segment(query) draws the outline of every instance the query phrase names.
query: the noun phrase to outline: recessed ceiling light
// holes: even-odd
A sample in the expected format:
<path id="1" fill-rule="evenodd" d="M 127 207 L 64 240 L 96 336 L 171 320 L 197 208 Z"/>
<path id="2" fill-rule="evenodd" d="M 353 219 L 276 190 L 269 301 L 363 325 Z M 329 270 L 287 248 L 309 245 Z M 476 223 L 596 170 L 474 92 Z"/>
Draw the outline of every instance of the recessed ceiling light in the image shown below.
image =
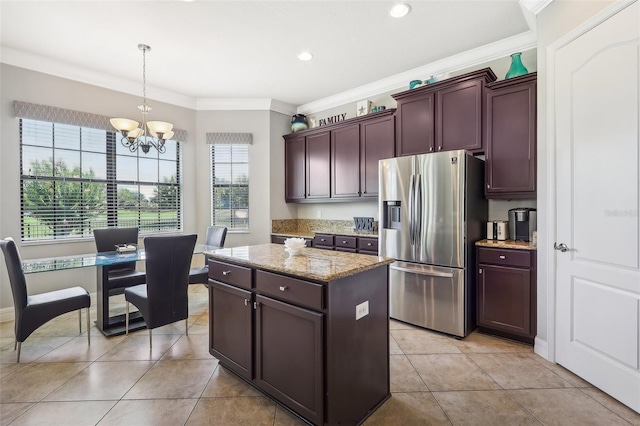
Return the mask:
<path id="1" fill-rule="evenodd" d="M 389 10 L 389 11 L 390 16 L 397 18 L 403 17 L 409 13 L 411 9 L 411 8 L 408 4 L 400 3 L 395 5 Z"/>
<path id="2" fill-rule="evenodd" d="M 304 51 L 298 55 L 298 59 L 302 61 L 308 61 L 312 59 L 313 57 L 313 56 L 310 52 L 306 51 Z"/>

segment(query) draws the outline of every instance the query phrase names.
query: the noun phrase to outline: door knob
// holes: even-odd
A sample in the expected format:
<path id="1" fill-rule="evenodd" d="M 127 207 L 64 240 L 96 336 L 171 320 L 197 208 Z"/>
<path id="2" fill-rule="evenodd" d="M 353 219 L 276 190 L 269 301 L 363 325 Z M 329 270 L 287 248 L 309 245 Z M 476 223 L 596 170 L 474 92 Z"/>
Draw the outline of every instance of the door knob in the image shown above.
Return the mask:
<path id="1" fill-rule="evenodd" d="M 554 249 L 562 252 L 566 252 L 570 250 L 567 246 L 567 245 L 563 243 L 557 244 L 555 241 L 554 243 Z"/>

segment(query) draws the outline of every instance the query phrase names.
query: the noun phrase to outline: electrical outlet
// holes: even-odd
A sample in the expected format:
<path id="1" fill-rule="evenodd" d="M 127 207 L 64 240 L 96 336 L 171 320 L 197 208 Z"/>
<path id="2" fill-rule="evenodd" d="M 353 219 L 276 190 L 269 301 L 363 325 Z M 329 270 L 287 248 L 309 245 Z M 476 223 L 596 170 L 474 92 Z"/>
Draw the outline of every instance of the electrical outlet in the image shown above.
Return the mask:
<path id="1" fill-rule="evenodd" d="M 322 212 L 323 211 L 319 210 L 317 212 L 317 218 L 320 219 L 322 218 Z"/>
<path id="2" fill-rule="evenodd" d="M 369 302 L 368 300 L 356 306 L 356 320 L 358 320 L 368 315 L 369 313 Z"/>

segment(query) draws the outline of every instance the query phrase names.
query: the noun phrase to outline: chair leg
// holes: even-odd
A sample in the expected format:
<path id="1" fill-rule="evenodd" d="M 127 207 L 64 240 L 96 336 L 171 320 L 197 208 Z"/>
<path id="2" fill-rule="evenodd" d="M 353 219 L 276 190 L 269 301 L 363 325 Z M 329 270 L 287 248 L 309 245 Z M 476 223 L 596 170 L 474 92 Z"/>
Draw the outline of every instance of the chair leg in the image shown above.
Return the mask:
<path id="1" fill-rule="evenodd" d="M 125 322 L 125 334 L 128 335 L 129 329 L 129 302 L 126 303 Z"/>
<path id="2" fill-rule="evenodd" d="M 149 328 L 149 338 L 150 352 L 152 349 L 152 330 L 153 329 Z"/>
<path id="3" fill-rule="evenodd" d="M 14 350 L 15 352 L 18 343 L 17 339 L 15 339 L 14 342 Z"/>
<path id="4" fill-rule="evenodd" d="M 90 309 L 88 306 L 86 309 L 86 317 L 87 317 L 86 322 L 87 330 L 88 344 L 90 347 Z"/>
<path id="5" fill-rule="evenodd" d="M 78 309 L 79 328 L 79 334 L 83 333 L 82 332 L 82 322 L 81 313 L 82 309 Z"/>
<path id="6" fill-rule="evenodd" d="M 188 335 L 188 319 L 189 318 L 185 319 L 185 333 L 187 337 Z"/>
<path id="7" fill-rule="evenodd" d="M 21 349 L 21 343 L 23 342 L 17 342 L 17 363 L 21 362 L 20 361 Z"/>

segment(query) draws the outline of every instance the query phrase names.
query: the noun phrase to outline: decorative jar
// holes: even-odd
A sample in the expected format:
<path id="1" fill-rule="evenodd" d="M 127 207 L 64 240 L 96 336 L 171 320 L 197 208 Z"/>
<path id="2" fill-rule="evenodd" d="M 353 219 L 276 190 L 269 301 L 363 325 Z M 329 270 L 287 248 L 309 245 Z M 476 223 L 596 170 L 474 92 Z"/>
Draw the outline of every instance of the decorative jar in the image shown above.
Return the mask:
<path id="1" fill-rule="evenodd" d="M 296 132 L 308 129 L 307 119 L 305 115 L 301 114 L 296 114 L 292 116 L 291 125 L 291 130 L 292 132 Z"/>
<path id="2" fill-rule="evenodd" d="M 506 74 L 505 79 L 509 79 L 515 77 L 528 74 L 527 68 L 522 64 L 521 57 L 521 52 L 510 55 L 512 60 L 510 68 Z"/>

